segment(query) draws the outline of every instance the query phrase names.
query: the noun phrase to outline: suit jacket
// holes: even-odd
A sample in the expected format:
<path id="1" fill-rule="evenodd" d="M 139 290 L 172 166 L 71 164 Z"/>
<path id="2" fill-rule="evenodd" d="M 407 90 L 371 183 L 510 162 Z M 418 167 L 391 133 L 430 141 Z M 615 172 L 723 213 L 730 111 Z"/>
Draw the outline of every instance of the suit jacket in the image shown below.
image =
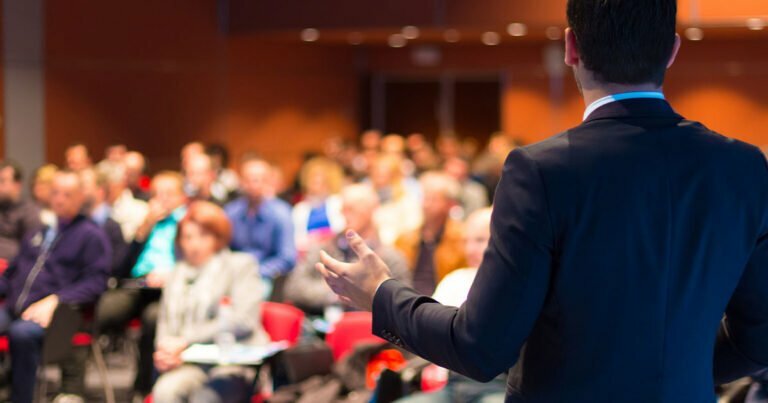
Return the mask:
<path id="1" fill-rule="evenodd" d="M 699 123 L 682 119 L 664 100 L 636 99 L 607 104 L 597 109 L 583 124 L 548 140 L 513 151 L 507 159 L 495 197 L 490 242 L 466 302 L 460 309 L 442 306 L 389 279 L 375 294 L 373 312 L 374 332 L 442 366 L 485 382 L 509 368 L 507 402 L 715 402 L 714 384 L 728 381 L 768 366 L 768 170 L 764 156 L 757 148 L 712 132 Z"/>
<path id="2" fill-rule="evenodd" d="M 449 219 L 446 223 L 442 236 L 434 254 L 435 280 L 435 284 L 439 283 L 447 274 L 455 270 L 466 266 L 464 251 L 463 230 L 461 223 Z M 421 240 L 421 228 L 404 234 L 397 239 L 395 246 L 404 256 L 408 264 L 410 270 L 414 272 L 419 255 Z"/>

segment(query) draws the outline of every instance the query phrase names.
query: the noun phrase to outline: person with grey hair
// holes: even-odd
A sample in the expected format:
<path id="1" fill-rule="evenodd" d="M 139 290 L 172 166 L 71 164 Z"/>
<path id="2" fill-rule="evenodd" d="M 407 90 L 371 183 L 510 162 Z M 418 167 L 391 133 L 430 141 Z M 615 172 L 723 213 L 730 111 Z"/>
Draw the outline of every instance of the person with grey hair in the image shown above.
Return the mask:
<path id="1" fill-rule="evenodd" d="M 285 286 L 284 297 L 309 314 L 322 314 L 327 306 L 337 303 L 338 299 L 330 288 L 325 283 L 321 275 L 314 269 L 314 265 L 320 261 L 320 251 L 324 250 L 334 256 L 346 259 L 351 258 L 354 254 L 349 247 L 343 234 L 338 234 L 323 244 L 316 246 L 308 252 L 306 259 L 300 262 L 288 278 Z M 341 213 L 345 220 L 347 227 L 354 230 L 363 236 L 389 266 L 394 276 L 405 282 L 410 284 L 410 275 L 404 257 L 395 249 L 380 242 L 377 227 L 374 221 L 374 214 L 379 205 L 379 198 L 372 186 L 364 184 L 355 184 L 344 187 L 340 192 L 341 206 Z"/>
<path id="2" fill-rule="evenodd" d="M 134 239 L 136 232 L 143 222 L 148 212 L 148 207 L 147 202 L 136 198 L 128 186 L 128 174 L 126 166 L 122 164 L 112 164 L 102 167 L 98 171 L 99 176 L 103 177 L 106 187 L 107 204 L 111 207 L 110 212 L 110 218 L 119 224 L 125 241 L 130 242 Z"/>
<path id="3" fill-rule="evenodd" d="M 423 174 L 420 178 L 421 189 L 423 194 L 422 205 L 422 211 L 424 219 L 422 226 L 399 237 L 395 245 L 407 259 L 412 276 L 413 287 L 420 292 L 429 295 L 433 293 L 437 284 L 448 273 L 465 265 L 465 259 L 462 246 L 463 230 L 461 223 L 450 218 L 451 212 L 458 202 L 460 196 L 461 188 L 459 184 L 455 179 L 444 173 L 436 171 L 430 171 Z"/>

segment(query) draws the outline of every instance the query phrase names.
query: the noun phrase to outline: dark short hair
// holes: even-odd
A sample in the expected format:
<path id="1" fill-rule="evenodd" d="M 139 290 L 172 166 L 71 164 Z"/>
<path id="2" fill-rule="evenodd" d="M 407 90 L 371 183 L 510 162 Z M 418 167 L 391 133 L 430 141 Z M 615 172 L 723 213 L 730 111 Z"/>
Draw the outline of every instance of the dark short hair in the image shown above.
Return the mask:
<path id="1" fill-rule="evenodd" d="M 7 168 L 11 168 L 13 171 L 13 182 L 20 183 L 23 179 L 23 173 L 22 169 L 20 165 L 14 161 L 10 160 L 0 160 L 0 170 L 4 170 Z"/>
<path id="2" fill-rule="evenodd" d="M 210 144 L 206 146 L 206 154 L 212 157 L 219 157 L 221 161 L 221 165 L 226 168 L 229 164 L 229 153 L 226 147 L 222 146 L 224 145 L 213 143 L 215 144 Z"/>
<path id="3" fill-rule="evenodd" d="M 596 79 L 602 82 L 621 84 L 663 83 L 666 68 L 674 46 L 676 24 L 677 0 L 567 0 L 567 15 L 568 23 L 576 37 L 577 47 L 585 67 L 594 73 Z"/>

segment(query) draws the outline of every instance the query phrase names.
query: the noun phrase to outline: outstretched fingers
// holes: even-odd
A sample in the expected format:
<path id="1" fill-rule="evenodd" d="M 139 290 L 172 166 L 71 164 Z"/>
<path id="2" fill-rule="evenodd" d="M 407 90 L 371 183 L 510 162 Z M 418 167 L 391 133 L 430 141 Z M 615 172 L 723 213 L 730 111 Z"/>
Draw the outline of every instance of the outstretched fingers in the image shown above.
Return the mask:
<path id="1" fill-rule="evenodd" d="M 348 230 L 346 234 L 347 239 L 352 249 L 361 260 L 374 256 L 374 253 L 361 237 L 354 231 Z"/>

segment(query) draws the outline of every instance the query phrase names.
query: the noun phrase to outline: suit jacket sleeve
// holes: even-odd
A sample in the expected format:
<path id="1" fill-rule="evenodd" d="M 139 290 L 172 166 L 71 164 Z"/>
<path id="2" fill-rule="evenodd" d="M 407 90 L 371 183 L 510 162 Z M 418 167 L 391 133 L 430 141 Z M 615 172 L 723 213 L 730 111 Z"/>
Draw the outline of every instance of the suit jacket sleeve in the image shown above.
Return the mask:
<path id="1" fill-rule="evenodd" d="M 491 238 L 482 263 L 465 303 L 461 308 L 445 307 L 430 298 L 421 295 L 394 280 L 389 280 L 381 285 L 374 298 L 373 311 L 373 328 L 375 333 L 439 365 L 480 381 L 488 381 L 514 365 L 524 344 L 536 321 L 547 294 L 551 269 L 554 239 L 554 226 L 550 215 L 542 177 L 537 166 L 524 149 L 517 149 L 508 156 L 495 196 L 491 227 Z"/>
<path id="2" fill-rule="evenodd" d="M 723 384 L 754 373 L 768 366 L 768 306 L 768 238 L 767 234 L 759 240 L 727 308 L 725 317 L 721 323 L 716 344 L 714 359 L 714 374 L 716 383 Z"/>

